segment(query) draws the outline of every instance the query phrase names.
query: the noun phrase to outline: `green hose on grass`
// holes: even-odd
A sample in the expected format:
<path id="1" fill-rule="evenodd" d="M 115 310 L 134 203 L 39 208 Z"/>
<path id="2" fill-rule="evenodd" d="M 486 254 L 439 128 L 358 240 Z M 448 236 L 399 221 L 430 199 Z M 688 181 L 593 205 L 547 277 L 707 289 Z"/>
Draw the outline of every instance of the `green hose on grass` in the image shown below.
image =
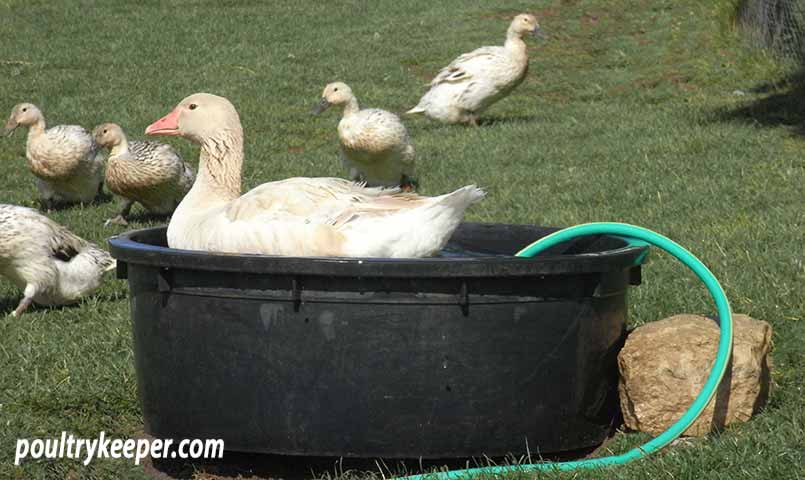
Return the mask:
<path id="1" fill-rule="evenodd" d="M 529 245 L 515 255 L 522 257 L 532 257 L 553 246 L 578 237 L 601 234 L 618 236 L 638 244 L 642 242 L 658 247 L 676 258 L 693 271 L 706 286 L 716 305 L 720 328 L 719 344 L 715 361 L 703 388 L 683 416 L 661 434 L 640 446 L 619 455 L 598 458 L 564 462 L 549 462 L 523 465 L 493 466 L 409 476 L 400 480 L 442 480 L 467 479 L 480 474 L 495 475 L 516 472 L 587 469 L 621 465 L 647 456 L 665 447 L 677 438 L 695 422 L 715 394 L 727 368 L 731 355 L 733 339 L 733 328 L 732 315 L 728 300 L 720 284 L 707 267 L 691 253 L 665 236 L 641 227 L 620 223 L 588 223 L 560 230 Z"/>

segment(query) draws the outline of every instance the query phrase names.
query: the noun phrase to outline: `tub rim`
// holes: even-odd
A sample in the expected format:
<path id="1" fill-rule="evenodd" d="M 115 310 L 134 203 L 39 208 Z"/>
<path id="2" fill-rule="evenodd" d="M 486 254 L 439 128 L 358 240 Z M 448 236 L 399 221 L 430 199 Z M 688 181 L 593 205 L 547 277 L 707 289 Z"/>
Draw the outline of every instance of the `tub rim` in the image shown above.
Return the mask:
<path id="1" fill-rule="evenodd" d="M 566 254 L 548 254 L 530 258 L 498 256 L 438 257 L 401 259 L 366 257 L 308 257 L 249 254 L 214 253 L 170 248 L 139 242 L 133 237 L 145 235 L 165 235 L 166 225 L 128 231 L 111 237 L 108 241 L 110 252 L 119 263 L 141 265 L 162 268 L 239 273 L 349 277 L 440 278 L 465 277 L 496 277 L 599 273 L 621 271 L 634 267 L 646 256 L 647 246 L 632 246 L 625 242 L 623 247 L 598 252 Z M 520 224 L 504 224 L 473 222 L 463 222 L 470 228 L 476 226 L 531 227 L 548 233 L 559 228 Z"/>

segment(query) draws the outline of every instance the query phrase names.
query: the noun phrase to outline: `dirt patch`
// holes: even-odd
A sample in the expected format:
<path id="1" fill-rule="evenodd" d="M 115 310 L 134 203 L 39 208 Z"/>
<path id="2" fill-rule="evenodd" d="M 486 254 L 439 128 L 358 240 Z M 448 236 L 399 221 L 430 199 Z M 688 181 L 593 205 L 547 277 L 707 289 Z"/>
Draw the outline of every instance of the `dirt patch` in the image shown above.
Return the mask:
<path id="1" fill-rule="evenodd" d="M 288 151 L 289 153 L 298 154 L 303 153 L 305 152 L 305 148 L 301 146 L 290 146 L 288 147 Z"/>
<path id="2" fill-rule="evenodd" d="M 530 13 L 534 15 L 539 19 L 559 16 L 559 11 L 554 8 L 547 8 L 533 11 L 511 10 L 507 10 L 493 13 L 489 13 L 481 15 L 481 18 L 487 20 L 510 20 L 515 16 L 521 13 Z"/>
<path id="3" fill-rule="evenodd" d="M 593 27 L 599 24 L 602 17 L 602 15 L 598 14 L 594 14 L 586 13 L 581 16 L 579 20 L 582 25 L 586 27 Z"/>
<path id="4" fill-rule="evenodd" d="M 546 101 L 550 103 L 557 104 L 567 104 L 571 102 L 572 98 L 568 95 L 564 93 L 555 91 L 550 91 L 546 92 L 541 92 L 539 95 Z"/>
<path id="5" fill-rule="evenodd" d="M 664 84 L 671 84 L 689 93 L 699 89 L 696 85 L 691 83 L 691 77 L 689 76 L 674 72 L 670 72 L 659 77 L 649 78 L 643 78 L 635 80 L 631 83 L 636 87 L 646 89 L 653 89 Z"/>
<path id="6" fill-rule="evenodd" d="M 434 74 L 421 65 L 417 64 L 407 63 L 403 62 L 402 65 L 408 73 L 418 79 L 422 80 L 424 85 L 429 85 L 432 78 L 433 78 Z"/>

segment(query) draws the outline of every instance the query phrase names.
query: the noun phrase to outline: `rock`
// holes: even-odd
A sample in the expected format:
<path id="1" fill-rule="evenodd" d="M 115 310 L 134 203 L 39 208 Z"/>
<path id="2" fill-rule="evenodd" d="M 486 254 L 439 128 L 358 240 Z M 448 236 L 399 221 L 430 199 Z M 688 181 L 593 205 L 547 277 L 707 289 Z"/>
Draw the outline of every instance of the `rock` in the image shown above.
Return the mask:
<path id="1" fill-rule="evenodd" d="M 715 321 L 702 315 L 678 315 L 638 327 L 628 337 L 618 357 L 620 374 L 619 393 L 625 424 L 630 429 L 657 435 L 682 416 L 704 384 L 714 361 L 718 343 L 719 329 Z M 734 339 L 732 361 L 716 394 L 697 421 L 683 433 L 689 436 L 702 436 L 733 423 L 746 421 L 767 403 L 770 387 L 770 357 L 772 329 L 767 322 L 753 319 L 745 315 L 734 314 Z"/>

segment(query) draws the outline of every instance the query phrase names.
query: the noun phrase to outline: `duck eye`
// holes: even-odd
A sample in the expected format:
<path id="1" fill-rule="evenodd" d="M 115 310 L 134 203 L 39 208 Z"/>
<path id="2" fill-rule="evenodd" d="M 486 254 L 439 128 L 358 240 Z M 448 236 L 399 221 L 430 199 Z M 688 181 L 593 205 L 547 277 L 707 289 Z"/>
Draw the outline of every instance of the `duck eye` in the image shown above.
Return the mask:
<path id="1" fill-rule="evenodd" d="M 197 108 L 197 104 L 193 103 L 194 104 L 190 104 L 189 107 L 190 110 L 195 110 Z"/>

